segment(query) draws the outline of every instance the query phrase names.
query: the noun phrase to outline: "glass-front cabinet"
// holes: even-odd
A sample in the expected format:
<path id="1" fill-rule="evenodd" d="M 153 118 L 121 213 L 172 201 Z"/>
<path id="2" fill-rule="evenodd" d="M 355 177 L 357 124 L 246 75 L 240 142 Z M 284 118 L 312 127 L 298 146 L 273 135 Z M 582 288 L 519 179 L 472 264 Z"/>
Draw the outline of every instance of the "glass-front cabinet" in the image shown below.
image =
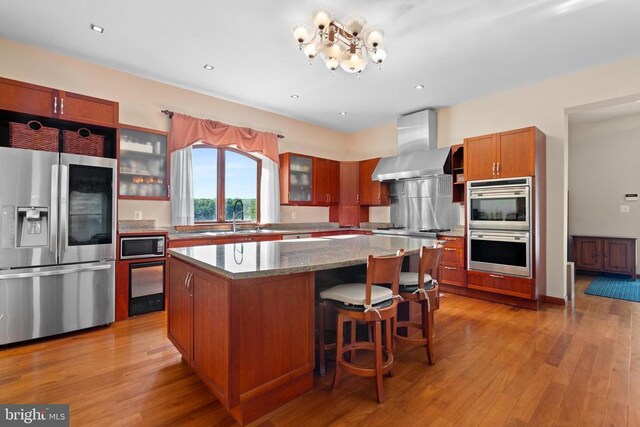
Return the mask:
<path id="1" fill-rule="evenodd" d="M 119 148 L 120 158 L 120 185 L 119 192 L 120 198 L 169 199 L 167 140 L 167 133 L 148 129 L 122 125 L 120 129 L 120 143 Z"/>
<path id="2" fill-rule="evenodd" d="M 286 204 L 311 204 L 313 200 L 313 193 L 312 189 L 313 181 L 313 158 L 306 156 L 290 153 L 284 153 L 281 157 L 281 186 L 283 186 L 281 193 L 281 203 Z"/>

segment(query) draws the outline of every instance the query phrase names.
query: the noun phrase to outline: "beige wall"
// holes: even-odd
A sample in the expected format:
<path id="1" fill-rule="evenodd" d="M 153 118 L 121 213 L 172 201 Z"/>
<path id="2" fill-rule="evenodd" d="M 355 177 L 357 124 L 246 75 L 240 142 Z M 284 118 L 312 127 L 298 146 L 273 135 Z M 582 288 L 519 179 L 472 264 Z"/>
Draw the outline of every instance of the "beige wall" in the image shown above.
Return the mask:
<path id="1" fill-rule="evenodd" d="M 640 238 L 640 202 L 625 201 L 625 194 L 630 193 L 640 194 L 640 169 L 637 164 L 640 157 L 640 113 L 608 120 L 575 124 L 569 123 L 569 235 L 592 235 L 633 237 Z M 620 213 L 620 205 L 629 207 L 629 213 Z"/>
<path id="2" fill-rule="evenodd" d="M 564 298 L 566 294 L 566 280 L 565 271 L 567 248 L 567 237 L 568 128 L 565 110 L 591 103 L 640 93 L 640 57 L 632 57 L 620 61 L 488 96 L 438 110 L 438 146 L 443 147 L 461 143 L 463 138 L 534 125 L 541 129 L 547 136 L 547 215 L 548 219 L 547 232 L 547 295 Z M 368 144 L 379 153 L 393 152 L 395 141 L 385 142 L 377 139 L 372 143 L 365 137 L 373 135 L 371 130 L 349 138 L 353 142 L 352 153 L 365 153 Z M 391 129 L 392 124 L 373 128 L 380 130 L 374 135 L 383 135 Z"/>
<path id="3" fill-rule="evenodd" d="M 289 151 L 340 160 L 344 158 L 344 147 L 348 136 L 342 133 L 268 112 L 136 76 L 49 51 L 0 38 L 0 76 L 116 101 L 120 103 L 120 119 L 122 123 L 162 130 L 169 130 L 170 120 L 160 110 L 169 109 L 200 117 L 209 118 L 232 124 L 283 134 L 287 137 L 279 144 L 279 152 Z M 120 219 L 133 219 L 133 211 L 141 211 L 144 218 L 156 219 L 158 225 L 170 225 L 170 202 L 138 201 L 122 200 L 119 204 Z M 319 216 L 316 208 L 298 208 L 297 222 L 316 221 Z"/>
<path id="4" fill-rule="evenodd" d="M 169 121 L 157 111 L 166 107 L 201 117 L 208 117 L 230 123 L 281 133 L 287 136 L 279 151 L 293 151 L 340 160 L 345 159 L 352 160 L 396 154 L 395 124 L 391 123 L 351 134 L 344 134 L 263 111 L 138 77 L 44 50 L 0 39 L 0 75 L 16 79 L 120 101 L 122 122 L 157 129 L 168 129 Z M 443 147 L 462 142 L 462 138 L 533 125 L 547 134 L 548 226 L 547 244 L 548 274 L 548 295 L 558 297 L 566 296 L 565 266 L 566 262 L 568 154 L 568 130 L 565 110 L 573 107 L 619 97 L 640 93 L 640 57 L 632 57 L 624 60 L 466 102 L 438 111 L 438 146 Z M 146 202 L 130 202 L 121 204 L 123 212 L 134 212 L 136 206 L 144 206 L 143 212 L 155 212 L 155 207 Z M 319 216 L 316 209 L 309 208 L 309 215 L 315 219 Z M 163 207 L 165 214 L 169 210 L 167 202 Z"/>

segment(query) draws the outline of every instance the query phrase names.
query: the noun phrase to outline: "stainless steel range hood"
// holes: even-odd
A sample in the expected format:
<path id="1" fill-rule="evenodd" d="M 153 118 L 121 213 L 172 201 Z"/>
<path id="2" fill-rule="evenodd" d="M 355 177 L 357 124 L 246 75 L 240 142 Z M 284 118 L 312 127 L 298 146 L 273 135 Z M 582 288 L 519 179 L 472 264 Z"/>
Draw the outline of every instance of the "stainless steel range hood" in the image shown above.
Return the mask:
<path id="1" fill-rule="evenodd" d="M 447 161 L 450 149 L 448 148 L 437 149 L 437 121 L 436 112 L 432 110 L 425 110 L 397 118 L 398 156 L 382 158 L 378 164 L 372 175 L 372 179 L 378 181 L 385 181 L 442 175 L 448 172 Z"/>

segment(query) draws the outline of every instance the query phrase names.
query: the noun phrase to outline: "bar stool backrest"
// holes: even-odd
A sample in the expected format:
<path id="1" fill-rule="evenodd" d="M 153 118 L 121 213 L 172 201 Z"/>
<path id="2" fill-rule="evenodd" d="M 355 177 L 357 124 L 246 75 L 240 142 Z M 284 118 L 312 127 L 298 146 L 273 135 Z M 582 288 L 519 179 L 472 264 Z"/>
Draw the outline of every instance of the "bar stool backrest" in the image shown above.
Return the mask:
<path id="1" fill-rule="evenodd" d="M 404 250 L 400 248 L 395 256 L 376 257 L 369 254 L 367 266 L 366 293 L 365 304 L 371 306 L 371 286 L 379 284 L 387 285 L 390 284 L 393 295 L 398 295 L 399 285 L 399 276 L 404 255 Z"/>
<path id="2" fill-rule="evenodd" d="M 438 279 L 439 266 L 443 248 L 442 244 L 434 247 L 430 247 L 422 246 L 420 252 L 420 260 L 418 278 L 418 287 L 422 289 L 424 288 L 424 278 L 425 274 L 429 274 L 434 280 Z"/>

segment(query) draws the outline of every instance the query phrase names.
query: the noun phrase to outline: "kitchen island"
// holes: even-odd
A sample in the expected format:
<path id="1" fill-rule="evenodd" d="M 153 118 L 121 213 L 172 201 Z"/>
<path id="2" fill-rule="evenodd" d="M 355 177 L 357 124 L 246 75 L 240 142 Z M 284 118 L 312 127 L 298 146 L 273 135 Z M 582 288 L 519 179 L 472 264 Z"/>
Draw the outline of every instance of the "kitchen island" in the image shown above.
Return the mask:
<path id="1" fill-rule="evenodd" d="M 313 371 L 315 363 L 314 314 L 316 272 L 366 264 L 368 255 L 394 255 L 398 249 L 404 249 L 406 255 L 417 255 L 421 246 L 432 246 L 437 240 L 384 236 L 346 235 L 317 238 L 189 247 L 169 250 L 169 286 L 168 335 L 185 360 L 240 424 L 251 422 L 313 388 Z"/>

